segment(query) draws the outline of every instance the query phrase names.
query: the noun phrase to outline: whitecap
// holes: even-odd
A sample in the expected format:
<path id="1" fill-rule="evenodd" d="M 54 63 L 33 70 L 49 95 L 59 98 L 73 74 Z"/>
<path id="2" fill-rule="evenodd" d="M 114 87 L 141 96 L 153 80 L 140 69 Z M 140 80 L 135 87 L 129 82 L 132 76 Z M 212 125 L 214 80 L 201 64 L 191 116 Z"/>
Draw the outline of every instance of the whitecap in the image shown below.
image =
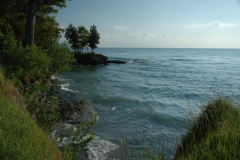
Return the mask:
<path id="1" fill-rule="evenodd" d="M 132 62 L 134 61 L 130 60 L 126 63 L 134 63 Z"/>
<path id="2" fill-rule="evenodd" d="M 69 87 L 66 87 L 70 85 L 60 85 L 62 90 L 63 90 L 71 92 L 78 93 L 78 91 L 75 91 L 68 88 Z"/>
<path id="3" fill-rule="evenodd" d="M 117 145 L 111 142 L 101 139 L 99 138 L 101 137 L 97 137 L 89 143 L 88 144 L 86 148 L 87 148 L 88 158 L 89 160 L 93 160 L 97 159 L 100 160 L 107 159 L 108 155 L 111 151 L 115 150 L 119 147 Z"/>

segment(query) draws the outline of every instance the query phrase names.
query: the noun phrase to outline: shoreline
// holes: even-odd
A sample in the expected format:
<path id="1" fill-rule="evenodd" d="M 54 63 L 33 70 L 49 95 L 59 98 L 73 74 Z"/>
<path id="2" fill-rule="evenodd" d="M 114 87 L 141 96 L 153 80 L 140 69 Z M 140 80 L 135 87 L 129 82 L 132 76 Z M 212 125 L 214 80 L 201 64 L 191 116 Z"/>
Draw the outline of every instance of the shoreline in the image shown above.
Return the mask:
<path id="1" fill-rule="evenodd" d="M 76 138 L 76 133 L 82 134 L 81 126 L 82 124 L 88 127 L 95 124 L 99 117 L 92 104 L 90 100 L 87 99 L 80 94 L 73 91 L 68 91 L 62 88 L 61 85 L 54 83 L 55 87 L 59 92 L 58 97 L 60 101 L 59 107 L 62 107 L 62 111 L 64 116 L 62 116 L 60 121 L 55 124 L 51 127 L 50 137 L 55 141 L 59 149 L 63 150 L 66 145 L 70 147 L 77 148 L 81 141 L 86 139 L 92 136 L 92 138 L 81 151 L 80 156 L 84 159 L 107 159 L 108 153 L 120 147 L 118 145 L 106 140 L 102 139 L 101 137 L 97 136 L 92 132 L 91 127 L 89 129 L 83 137 L 77 135 Z M 64 81 L 58 80 L 64 87 Z M 67 110 L 70 109 L 70 111 Z M 75 153 L 78 154 L 80 153 Z"/>
<path id="2" fill-rule="evenodd" d="M 79 144 L 84 143 L 83 141 L 89 138 L 94 138 L 91 132 L 84 133 L 84 134 L 78 132 L 81 132 L 81 125 L 83 124 L 87 125 L 87 129 L 92 127 L 89 125 L 93 125 L 96 121 L 97 114 L 89 100 L 77 93 L 65 90 L 63 88 L 60 84 L 65 82 L 57 78 L 57 80 L 53 79 L 52 80 L 54 87 L 58 92 L 56 95 L 60 112 L 60 114 L 58 122 L 51 126 L 50 129 L 50 133 L 49 135 L 51 139 L 55 141 L 60 150 L 64 150 L 65 146 L 76 147 L 78 147 Z M 84 159 L 88 159 L 89 158 L 86 158 L 91 156 L 87 153 L 90 152 L 88 150 L 83 148 L 82 152 L 81 154 Z M 81 136 L 85 136 L 83 137 L 81 139 Z"/>

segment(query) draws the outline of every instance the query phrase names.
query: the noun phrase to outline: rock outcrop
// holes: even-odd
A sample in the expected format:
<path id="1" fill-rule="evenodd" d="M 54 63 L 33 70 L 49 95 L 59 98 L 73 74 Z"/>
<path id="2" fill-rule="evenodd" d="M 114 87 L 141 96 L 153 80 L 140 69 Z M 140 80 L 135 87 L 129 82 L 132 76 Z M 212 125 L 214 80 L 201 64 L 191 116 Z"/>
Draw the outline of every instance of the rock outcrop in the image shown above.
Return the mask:
<path id="1" fill-rule="evenodd" d="M 107 64 L 107 61 L 108 57 L 101 54 L 76 54 L 75 57 L 76 61 L 77 59 L 77 64 L 82 65 L 92 65 Z"/>
<path id="2" fill-rule="evenodd" d="M 125 64 L 126 62 L 125 61 L 117 60 L 107 60 L 107 63 L 111 63 L 120 64 Z"/>

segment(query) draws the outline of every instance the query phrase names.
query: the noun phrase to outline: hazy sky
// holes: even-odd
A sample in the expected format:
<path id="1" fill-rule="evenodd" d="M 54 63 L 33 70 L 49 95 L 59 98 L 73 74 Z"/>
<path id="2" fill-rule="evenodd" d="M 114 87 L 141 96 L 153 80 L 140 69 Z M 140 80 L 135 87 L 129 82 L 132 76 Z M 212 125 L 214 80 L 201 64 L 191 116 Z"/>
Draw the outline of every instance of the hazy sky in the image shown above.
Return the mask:
<path id="1" fill-rule="evenodd" d="M 240 0 L 73 0 L 67 3 L 67 8 L 60 9 L 56 17 L 61 26 L 65 28 L 71 23 L 76 27 L 82 25 L 89 29 L 91 25 L 96 25 L 101 37 L 99 47 L 130 47 L 153 48 L 240 48 Z"/>

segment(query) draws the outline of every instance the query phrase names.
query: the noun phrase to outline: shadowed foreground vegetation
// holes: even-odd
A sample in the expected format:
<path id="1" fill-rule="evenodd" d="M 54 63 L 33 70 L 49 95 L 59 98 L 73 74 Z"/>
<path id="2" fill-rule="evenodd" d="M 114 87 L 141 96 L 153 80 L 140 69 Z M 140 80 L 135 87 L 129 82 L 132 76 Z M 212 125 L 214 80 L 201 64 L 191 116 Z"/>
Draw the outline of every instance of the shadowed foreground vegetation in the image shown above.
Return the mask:
<path id="1" fill-rule="evenodd" d="M 239 108 L 235 107 L 232 102 L 225 98 L 220 97 L 208 103 L 203 109 L 201 113 L 198 117 L 194 119 L 192 126 L 188 129 L 188 133 L 183 137 L 182 144 L 178 146 L 176 154 L 174 159 L 186 160 L 184 159 L 194 160 L 199 159 L 197 160 L 218 159 L 240 159 L 240 112 Z"/>
<path id="2" fill-rule="evenodd" d="M 45 132 L 38 126 L 37 126 L 35 121 L 31 117 L 29 113 L 25 111 L 22 101 L 22 97 L 17 88 L 14 87 L 11 82 L 5 79 L 1 71 L 0 72 L 0 124 L 0 159 L 2 160 L 6 159 L 17 160 L 50 160 L 63 159 L 60 152 L 55 144 Z"/>

